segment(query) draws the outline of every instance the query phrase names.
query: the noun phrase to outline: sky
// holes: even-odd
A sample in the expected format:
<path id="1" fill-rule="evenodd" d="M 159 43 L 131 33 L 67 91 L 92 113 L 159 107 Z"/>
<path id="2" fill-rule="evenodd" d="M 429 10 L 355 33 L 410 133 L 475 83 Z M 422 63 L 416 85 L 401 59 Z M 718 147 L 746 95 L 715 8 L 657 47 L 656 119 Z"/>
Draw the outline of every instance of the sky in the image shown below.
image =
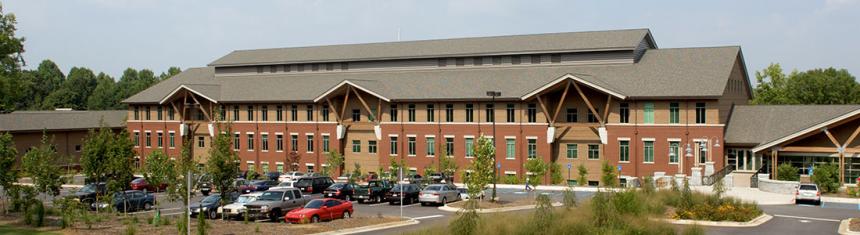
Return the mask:
<path id="1" fill-rule="evenodd" d="M 2 1 L 4 13 L 14 13 L 18 19 L 17 34 L 26 38 L 24 57 L 28 68 L 36 68 L 41 60 L 52 59 L 66 72 L 73 66 L 85 67 L 117 77 L 127 68 L 148 68 L 158 73 L 173 65 L 185 68 L 203 66 L 234 50 L 283 47 L 395 41 L 399 30 L 400 40 L 410 40 L 641 28 L 650 28 L 659 48 L 702 47 L 740 45 L 752 80 L 755 72 L 773 63 L 780 63 L 786 71 L 828 67 L 845 68 L 857 77 L 860 72 L 860 0 L 662 1 L 580 1 L 565 0 L 497 1 L 484 0 L 380 1 L 271 1 L 267 0 L 249 1 L 190 0 L 186 1 L 146 0 L 12 0 Z"/>

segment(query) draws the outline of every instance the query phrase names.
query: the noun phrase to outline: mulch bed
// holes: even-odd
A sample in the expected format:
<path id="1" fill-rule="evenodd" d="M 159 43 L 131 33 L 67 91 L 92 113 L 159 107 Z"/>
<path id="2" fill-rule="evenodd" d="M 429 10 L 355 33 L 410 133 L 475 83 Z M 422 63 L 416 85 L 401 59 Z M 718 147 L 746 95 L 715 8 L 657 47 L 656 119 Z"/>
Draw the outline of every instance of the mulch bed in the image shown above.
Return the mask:
<path id="1" fill-rule="evenodd" d="M 495 202 L 491 202 L 488 200 L 484 200 L 478 201 L 478 209 L 491 209 L 508 207 L 512 207 L 530 205 L 535 205 L 535 200 L 530 198 L 524 198 L 526 199 L 513 200 L 515 201 L 500 200 Z M 448 207 L 461 208 L 465 205 L 466 201 L 460 201 L 456 202 L 447 204 Z"/>
<path id="2" fill-rule="evenodd" d="M 853 219 L 849 220 L 849 230 L 855 232 L 856 232 L 860 231 L 860 218 L 851 218 Z"/>

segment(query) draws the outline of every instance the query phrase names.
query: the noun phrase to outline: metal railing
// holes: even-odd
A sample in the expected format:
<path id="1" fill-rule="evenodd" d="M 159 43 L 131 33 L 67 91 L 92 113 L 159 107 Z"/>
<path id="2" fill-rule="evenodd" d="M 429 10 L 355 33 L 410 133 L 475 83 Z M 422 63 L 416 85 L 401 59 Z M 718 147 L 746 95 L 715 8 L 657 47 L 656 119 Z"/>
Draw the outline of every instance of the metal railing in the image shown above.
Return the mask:
<path id="1" fill-rule="evenodd" d="M 764 166 L 762 166 L 751 176 L 750 181 L 750 187 L 753 188 L 758 188 L 758 185 L 759 173 L 761 173 L 764 168 Z"/>
<path id="2" fill-rule="evenodd" d="M 725 176 L 734 171 L 736 165 L 732 165 L 730 164 L 725 166 L 725 167 L 711 175 L 703 177 L 703 185 L 707 185 L 708 186 L 712 185 L 719 180 L 722 180 Z"/>

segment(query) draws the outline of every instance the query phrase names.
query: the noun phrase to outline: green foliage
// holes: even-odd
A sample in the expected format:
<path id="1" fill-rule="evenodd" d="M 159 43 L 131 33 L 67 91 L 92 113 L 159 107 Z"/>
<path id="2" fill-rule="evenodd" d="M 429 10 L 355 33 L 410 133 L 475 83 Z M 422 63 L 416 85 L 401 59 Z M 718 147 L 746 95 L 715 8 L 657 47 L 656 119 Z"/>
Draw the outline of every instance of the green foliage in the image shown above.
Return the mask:
<path id="1" fill-rule="evenodd" d="M 529 184 L 536 186 L 542 183 L 544 176 L 548 168 L 548 164 L 543 161 L 540 157 L 536 157 L 538 158 L 533 158 L 526 161 L 525 165 L 525 169 L 530 173 L 535 174 L 531 177 L 527 178 Z"/>
<path id="2" fill-rule="evenodd" d="M 577 182 L 579 186 L 583 186 L 587 184 L 587 176 L 588 172 L 586 166 L 585 168 L 584 164 L 580 164 L 577 168 L 578 171 L 578 175 Z"/>
<path id="3" fill-rule="evenodd" d="M 0 95 L 0 111 L 5 110 L 12 110 L 26 106 L 26 100 L 29 99 L 20 87 L 21 81 L 15 78 L 24 62 L 22 55 L 24 51 L 23 43 L 24 37 L 15 37 L 16 25 L 17 23 L 15 15 L 11 13 L 4 14 L 2 6 L 0 4 Z"/>
<path id="4" fill-rule="evenodd" d="M 505 175 L 507 176 L 503 176 L 503 182 L 506 184 L 521 184 L 520 178 L 514 175 Z"/>
<path id="5" fill-rule="evenodd" d="M 495 149 L 491 141 L 482 135 L 478 138 L 475 153 L 475 157 L 470 167 L 471 173 L 464 179 L 467 186 L 467 190 L 470 198 L 477 198 L 480 193 L 486 186 L 492 182 L 494 174 L 493 158 L 495 155 Z"/>
<path id="6" fill-rule="evenodd" d="M 562 202 L 565 207 L 565 208 L 570 209 L 577 206 L 577 201 L 575 193 L 571 188 L 568 188 L 563 191 L 563 195 Z"/>
<path id="7" fill-rule="evenodd" d="M 786 76 L 779 64 L 772 64 L 767 68 L 761 71 L 756 72 L 757 86 L 754 90 L 754 98 L 752 102 L 756 104 L 855 104 L 860 103 L 860 87 L 855 78 L 847 70 L 831 68 L 807 70 L 803 72 L 793 71 Z"/>
<path id="8" fill-rule="evenodd" d="M 839 182 L 839 168 L 837 164 L 831 162 L 826 164 L 818 165 L 814 168 L 812 179 L 819 187 L 822 192 L 831 193 L 836 193 L 840 186 Z"/>
<path id="9" fill-rule="evenodd" d="M 23 156 L 22 165 L 24 170 L 33 180 L 34 186 L 37 192 L 45 193 L 51 196 L 55 196 L 59 195 L 61 186 L 64 182 L 64 178 L 61 176 L 59 168 L 56 164 L 55 159 L 57 159 L 57 153 L 51 145 L 46 134 L 44 132 L 43 134 L 40 146 L 33 148 Z"/>
<path id="10" fill-rule="evenodd" d="M 564 177 L 562 175 L 561 170 L 561 166 L 558 162 L 553 162 L 549 164 L 549 165 L 551 184 L 556 185 L 560 184 L 564 181 Z"/>
<path id="11" fill-rule="evenodd" d="M 136 234 L 136 228 L 138 225 L 137 217 L 133 217 L 132 215 L 132 217 L 125 219 L 124 224 L 126 225 L 126 229 L 124 232 L 125 235 L 132 235 Z"/>
<path id="12" fill-rule="evenodd" d="M 209 157 L 207 161 L 207 171 L 211 180 L 212 185 L 216 187 L 221 195 L 222 205 L 227 204 L 229 197 L 229 193 L 237 190 L 233 182 L 235 177 L 239 172 L 240 165 L 238 156 L 236 152 L 232 150 L 233 137 L 231 129 L 228 124 L 225 132 L 217 134 L 212 142 L 209 152 Z"/>
<path id="13" fill-rule="evenodd" d="M 469 200 L 465 202 L 465 210 L 458 212 L 458 217 L 449 224 L 448 229 L 449 233 L 455 235 L 471 235 L 479 233 L 477 229 L 479 220 L 479 216 L 476 211 L 478 200 Z"/>
<path id="14" fill-rule="evenodd" d="M 82 170 L 85 176 L 97 182 L 107 182 L 107 194 L 111 194 L 126 189 L 133 176 L 132 161 L 135 154 L 128 132 L 124 130 L 119 133 L 115 133 L 110 129 L 103 126 L 97 131 L 91 130 L 84 141 L 83 151 L 80 159 Z"/>
<path id="15" fill-rule="evenodd" d="M 203 214 L 199 214 L 197 217 L 197 228 L 196 230 L 198 235 L 205 235 L 207 234 L 206 229 L 207 231 L 207 223 L 204 215 Z"/>
<path id="16" fill-rule="evenodd" d="M 35 201 L 35 203 L 25 212 L 24 219 L 25 224 L 31 225 L 35 227 L 40 227 L 44 225 L 46 213 L 46 209 L 44 205 L 41 201 Z"/>
<path id="17" fill-rule="evenodd" d="M 723 179 L 716 180 L 713 185 L 712 188 L 714 195 L 718 198 L 722 197 L 722 196 L 725 192 L 727 190 L 724 183 Z"/>
<path id="18" fill-rule="evenodd" d="M 604 161 L 601 168 L 602 171 L 601 180 L 604 187 L 617 187 L 618 185 L 618 180 L 615 171 L 615 167 L 609 165 L 607 161 Z"/>
<path id="19" fill-rule="evenodd" d="M 173 162 L 162 150 L 154 150 L 146 159 L 146 163 L 144 167 L 146 182 L 151 185 L 160 185 L 176 181 L 177 177 Z M 159 187 L 156 187 L 156 191 L 158 191 Z"/>
<path id="20" fill-rule="evenodd" d="M 17 170 L 13 170 L 17 159 L 17 151 L 11 134 L 7 133 L 0 133 L 0 169 L 5 169 L 0 172 L 0 187 L 7 189 L 11 188 L 13 184 L 18 181 L 19 176 Z M 7 201 L 4 205 L 4 213 L 8 209 L 8 197 L 10 197 L 10 191 L 4 189 L 4 193 L 8 196 L 3 199 Z"/>
<path id="21" fill-rule="evenodd" d="M 439 160 L 439 171 L 447 177 L 450 177 L 453 181 L 453 177 L 457 171 L 459 167 L 456 162 L 451 155 L 447 151 L 447 147 L 443 146 L 444 142 L 440 141 L 438 147 L 439 151 L 441 154 Z"/>
<path id="22" fill-rule="evenodd" d="M 68 197 L 66 198 L 61 198 L 54 200 L 53 204 L 55 208 L 59 210 L 61 218 L 60 223 L 61 228 L 66 228 L 73 227 L 77 220 L 81 218 L 83 213 L 86 213 L 86 207 L 79 201 Z"/>
<path id="23" fill-rule="evenodd" d="M 651 194 L 655 192 L 656 191 L 656 187 L 653 178 L 650 176 L 646 176 L 645 178 L 644 176 L 644 181 L 641 187 L 642 187 L 642 191 L 647 194 Z"/>
<path id="24" fill-rule="evenodd" d="M 354 168 L 351 176 L 349 180 L 352 182 L 360 181 L 363 177 L 362 176 L 361 166 L 359 163 L 355 162 L 354 164 Z"/>
<path id="25" fill-rule="evenodd" d="M 338 175 L 340 175 L 342 171 L 344 163 L 345 160 L 343 155 L 338 152 L 334 151 L 330 152 L 328 152 L 326 158 L 326 163 L 330 165 L 329 166 L 328 168 L 322 169 L 325 171 L 325 175 L 329 175 L 331 170 L 335 169 Z"/>
<path id="26" fill-rule="evenodd" d="M 798 181 L 799 179 L 799 173 L 798 168 L 795 167 L 788 163 L 783 163 L 778 166 L 777 171 L 777 178 L 778 180 L 787 181 Z"/>

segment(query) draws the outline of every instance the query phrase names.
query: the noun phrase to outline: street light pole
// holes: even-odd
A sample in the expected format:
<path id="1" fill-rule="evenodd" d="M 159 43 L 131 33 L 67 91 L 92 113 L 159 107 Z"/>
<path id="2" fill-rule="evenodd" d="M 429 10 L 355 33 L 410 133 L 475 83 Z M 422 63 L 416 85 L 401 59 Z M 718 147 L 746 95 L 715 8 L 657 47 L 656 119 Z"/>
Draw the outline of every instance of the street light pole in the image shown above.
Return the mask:
<path id="1" fill-rule="evenodd" d="M 495 97 L 501 96 L 501 91 L 487 91 L 487 95 L 491 97 L 491 101 L 493 109 L 492 110 L 492 120 L 493 138 L 492 142 L 494 151 L 493 158 L 493 187 L 491 201 L 496 202 L 496 192 L 497 176 L 498 172 L 497 171 L 498 165 L 496 158 L 497 153 L 496 152 L 496 130 L 495 126 L 496 122 L 495 113 L 496 108 L 495 103 Z"/>

